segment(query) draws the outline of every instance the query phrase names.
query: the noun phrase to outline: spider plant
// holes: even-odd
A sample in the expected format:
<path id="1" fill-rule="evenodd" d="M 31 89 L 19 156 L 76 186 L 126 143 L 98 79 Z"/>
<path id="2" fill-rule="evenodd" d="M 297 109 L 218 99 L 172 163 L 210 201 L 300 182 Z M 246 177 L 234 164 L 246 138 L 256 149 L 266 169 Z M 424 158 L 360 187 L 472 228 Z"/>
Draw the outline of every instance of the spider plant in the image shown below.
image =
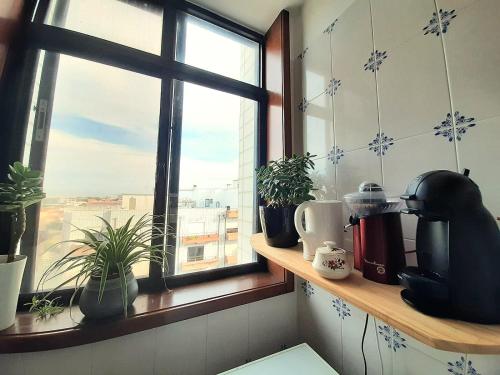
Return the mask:
<path id="1" fill-rule="evenodd" d="M 67 278 L 44 297 L 45 300 L 53 293 L 68 284 L 74 283 L 75 291 L 70 300 L 70 308 L 79 289 L 90 278 L 99 281 L 98 303 L 101 303 L 107 281 L 113 278 L 119 278 L 124 313 L 126 317 L 128 304 L 126 275 L 132 271 L 132 266 L 141 262 L 153 262 L 165 266 L 163 246 L 163 241 L 165 234 L 163 230 L 153 224 L 153 217 L 145 214 L 134 223 L 133 216 L 121 227 L 115 228 L 104 218 L 98 217 L 102 222 L 102 230 L 76 228 L 83 235 L 82 239 L 63 241 L 53 246 L 59 246 L 70 243 L 77 246 L 60 259 L 52 264 L 43 274 L 38 285 L 38 290 L 47 281 L 64 274 L 69 274 Z"/>
<path id="2" fill-rule="evenodd" d="M 43 298 L 41 299 L 34 295 L 31 302 L 24 305 L 26 306 L 30 306 L 29 311 L 36 314 L 39 319 L 46 319 L 61 313 L 64 309 L 64 307 L 58 303 L 59 296 L 51 300 Z"/>

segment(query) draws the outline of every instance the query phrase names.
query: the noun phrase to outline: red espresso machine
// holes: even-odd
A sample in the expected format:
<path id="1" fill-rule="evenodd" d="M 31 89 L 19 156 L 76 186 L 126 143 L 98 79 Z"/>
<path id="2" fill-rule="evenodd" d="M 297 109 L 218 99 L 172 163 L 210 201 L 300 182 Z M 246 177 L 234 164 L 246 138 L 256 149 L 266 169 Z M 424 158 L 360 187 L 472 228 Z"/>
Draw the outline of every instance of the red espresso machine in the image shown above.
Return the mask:
<path id="1" fill-rule="evenodd" d="M 376 282 L 387 284 L 399 284 L 397 275 L 406 265 L 400 213 L 402 202 L 399 198 L 388 198 L 380 185 L 364 181 L 359 187 L 358 192 L 345 195 L 344 199 L 351 213 L 349 223 L 345 228 L 352 227 L 353 234 L 354 267 L 363 272 L 363 277 Z"/>

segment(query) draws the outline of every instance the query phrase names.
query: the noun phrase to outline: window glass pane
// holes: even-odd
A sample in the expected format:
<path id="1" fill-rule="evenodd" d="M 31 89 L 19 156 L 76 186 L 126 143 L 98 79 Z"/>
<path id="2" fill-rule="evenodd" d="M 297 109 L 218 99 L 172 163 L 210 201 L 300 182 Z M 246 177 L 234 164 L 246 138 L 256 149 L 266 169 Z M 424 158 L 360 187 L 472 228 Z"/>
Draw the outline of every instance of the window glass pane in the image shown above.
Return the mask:
<path id="1" fill-rule="evenodd" d="M 254 85 L 259 85 L 259 44 L 195 17 L 183 14 L 179 18 L 177 51 L 176 54 L 176 60 L 187 64 Z"/>
<path id="2" fill-rule="evenodd" d="M 254 200 L 254 172 L 255 164 L 257 104 L 255 101 L 188 83 L 176 82 L 175 90 L 174 127 L 181 128 L 178 214 L 176 218 L 177 222 L 175 274 L 179 274 L 224 267 L 254 261 L 254 254 L 250 244 L 250 237 L 253 231 L 255 213 Z M 197 261 L 193 263 L 192 248 L 198 246 L 203 248 L 203 254 L 199 253 Z"/>
<path id="3" fill-rule="evenodd" d="M 161 50 L 162 14 L 162 7 L 141 0 L 52 0 L 47 17 L 46 24 L 61 27 L 111 41 L 159 55 Z"/>
<path id="4" fill-rule="evenodd" d="M 35 284 L 48 266 L 72 248 L 71 246 L 53 247 L 56 242 L 83 237 L 74 227 L 101 229 L 101 223 L 97 216 L 105 218 L 115 227 L 122 226 L 130 216 L 138 217 L 152 213 L 156 159 L 161 80 L 117 68 L 64 55 L 44 52 L 40 58 L 25 151 L 25 162 L 45 172 L 44 187 L 47 197 L 42 202 L 37 233 L 34 237 L 36 244 Z M 147 275 L 149 265 L 141 262 L 134 270 L 136 277 Z M 45 288 L 54 287 L 62 278 L 57 278 L 44 285 Z"/>

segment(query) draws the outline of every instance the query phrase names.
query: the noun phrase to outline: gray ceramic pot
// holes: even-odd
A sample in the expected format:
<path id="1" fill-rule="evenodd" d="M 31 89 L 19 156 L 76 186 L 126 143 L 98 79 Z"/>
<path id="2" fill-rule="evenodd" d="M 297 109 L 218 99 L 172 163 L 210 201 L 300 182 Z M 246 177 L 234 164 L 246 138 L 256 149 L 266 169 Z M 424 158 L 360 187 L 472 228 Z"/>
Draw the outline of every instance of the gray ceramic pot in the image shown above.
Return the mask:
<path id="1" fill-rule="evenodd" d="M 87 319 L 100 319 L 121 314 L 123 314 L 123 307 L 121 290 L 119 277 L 107 280 L 101 303 L 98 300 L 100 280 L 91 278 L 85 286 L 79 300 L 79 305 L 80 309 Z M 138 294 L 138 284 L 132 272 L 129 272 L 126 276 L 127 283 L 128 303 L 129 306 L 133 304 Z"/>

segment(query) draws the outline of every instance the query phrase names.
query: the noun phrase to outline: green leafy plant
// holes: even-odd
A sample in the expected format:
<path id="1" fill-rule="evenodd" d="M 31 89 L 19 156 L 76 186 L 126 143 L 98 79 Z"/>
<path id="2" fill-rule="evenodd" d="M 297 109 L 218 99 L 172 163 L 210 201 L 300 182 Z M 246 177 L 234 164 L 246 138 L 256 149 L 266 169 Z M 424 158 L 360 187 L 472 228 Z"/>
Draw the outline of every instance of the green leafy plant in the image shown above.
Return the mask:
<path id="1" fill-rule="evenodd" d="M 43 319 L 49 318 L 53 316 L 61 313 L 65 308 L 57 302 L 59 297 L 53 299 L 41 298 L 35 295 L 32 299 L 32 302 L 24 304 L 27 306 L 30 306 L 29 311 L 37 315 L 38 318 Z"/>
<path id="2" fill-rule="evenodd" d="M 99 217 L 103 224 L 103 230 L 86 229 L 76 228 L 85 238 L 60 242 L 54 246 L 70 243 L 77 245 L 59 260 L 55 262 L 45 271 L 40 280 L 38 290 L 49 280 L 64 274 L 68 274 L 68 278 L 46 295 L 45 300 L 57 290 L 70 283 L 74 283 L 76 289 L 69 301 L 71 306 L 78 290 L 91 277 L 99 280 L 99 286 L 98 301 L 101 302 L 107 281 L 113 278 L 119 278 L 124 312 L 125 316 L 127 315 L 128 300 L 126 275 L 132 271 L 132 266 L 141 262 L 154 262 L 165 267 L 164 254 L 162 246 L 165 235 L 164 231 L 153 224 L 153 217 L 149 215 L 144 215 L 133 224 L 133 215 L 122 227 L 114 228 L 105 218 Z"/>
<path id="3" fill-rule="evenodd" d="M 28 167 L 23 166 L 22 162 L 17 162 L 9 166 L 8 182 L 0 183 L 0 212 L 6 212 L 10 213 L 12 218 L 10 242 L 9 246 L 7 262 L 13 262 L 18 243 L 24 232 L 26 227 L 26 208 L 41 201 L 45 196 L 41 188 L 43 177 L 42 172 L 32 170 Z"/>
<path id="4" fill-rule="evenodd" d="M 290 205 L 297 205 L 305 201 L 314 199 L 310 192 L 314 190 L 312 181 L 309 176 L 309 171 L 314 169 L 313 155 L 307 153 L 304 155 L 292 155 L 292 157 L 270 161 L 268 165 L 256 169 L 257 175 L 257 190 L 261 197 L 267 202 L 269 206 L 278 207 L 282 207 Z"/>

